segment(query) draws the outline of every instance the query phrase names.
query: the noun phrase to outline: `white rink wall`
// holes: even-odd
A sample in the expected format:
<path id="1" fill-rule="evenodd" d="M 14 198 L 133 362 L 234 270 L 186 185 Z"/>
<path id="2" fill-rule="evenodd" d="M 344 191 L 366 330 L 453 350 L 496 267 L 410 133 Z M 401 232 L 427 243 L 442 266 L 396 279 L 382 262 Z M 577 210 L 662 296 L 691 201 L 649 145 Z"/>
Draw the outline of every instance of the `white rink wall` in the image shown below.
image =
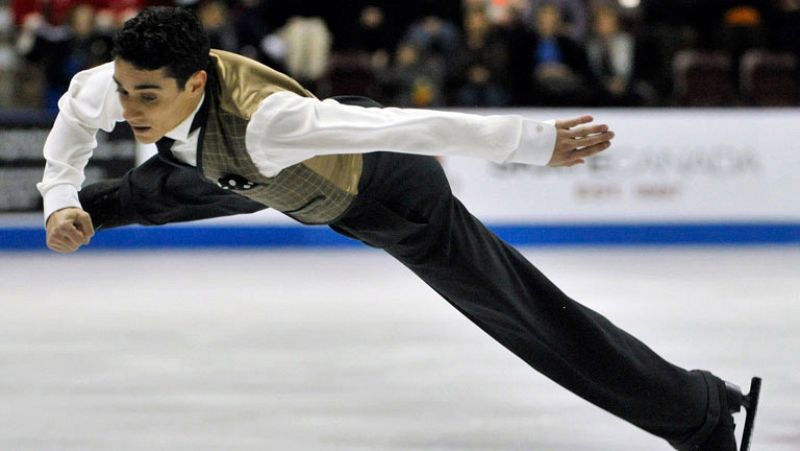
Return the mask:
<path id="1" fill-rule="evenodd" d="M 800 221 L 800 182 L 796 173 L 800 165 L 800 110 L 668 109 L 628 110 L 601 110 L 594 115 L 596 121 L 609 124 L 617 136 L 609 150 L 574 168 L 555 169 L 520 165 L 499 165 L 464 159 L 450 159 L 445 163 L 455 190 L 475 214 L 489 222 L 512 223 L 575 222 L 637 222 Z M 587 113 L 585 111 L 520 110 L 528 118 L 561 118 Z"/>

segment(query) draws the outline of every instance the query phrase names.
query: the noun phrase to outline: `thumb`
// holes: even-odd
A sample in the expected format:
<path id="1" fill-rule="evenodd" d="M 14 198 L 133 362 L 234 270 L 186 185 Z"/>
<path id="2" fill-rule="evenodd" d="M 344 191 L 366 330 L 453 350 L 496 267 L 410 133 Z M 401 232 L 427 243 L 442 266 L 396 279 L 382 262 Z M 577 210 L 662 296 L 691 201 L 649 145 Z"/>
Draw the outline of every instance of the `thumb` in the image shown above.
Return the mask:
<path id="1" fill-rule="evenodd" d="M 78 212 L 74 220 L 75 227 L 82 232 L 84 239 L 84 244 L 88 244 L 88 243 L 95 233 L 92 223 L 90 215 L 84 211 L 80 211 L 82 212 Z"/>

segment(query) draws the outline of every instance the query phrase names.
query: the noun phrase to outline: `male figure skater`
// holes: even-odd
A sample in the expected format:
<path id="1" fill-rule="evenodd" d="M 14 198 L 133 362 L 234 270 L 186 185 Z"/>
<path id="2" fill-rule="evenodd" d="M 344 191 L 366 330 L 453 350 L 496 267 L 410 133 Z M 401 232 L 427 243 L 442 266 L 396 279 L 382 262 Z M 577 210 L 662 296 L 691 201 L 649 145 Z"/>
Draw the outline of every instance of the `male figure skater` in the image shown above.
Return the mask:
<path id="1" fill-rule="evenodd" d="M 439 163 L 429 155 L 454 154 L 539 165 L 572 166 L 609 147 L 613 133 L 587 116 L 547 123 L 512 116 L 485 116 L 379 107 L 366 99 L 319 100 L 289 77 L 235 54 L 210 50 L 206 34 L 192 13 L 172 8 L 153 8 L 128 21 L 115 39 L 115 61 L 77 74 L 59 103 L 60 111 L 45 145 L 46 168 L 39 188 L 44 198 L 48 247 L 60 253 L 71 252 L 88 243 L 95 229 L 133 223 L 160 224 L 274 208 L 303 223 L 327 225 L 337 232 L 384 250 L 403 263 L 479 327 L 537 370 L 574 393 L 629 422 L 664 439 L 680 450 L 736 451 L 732 413 L 744 405 L 751 421 L 757 399 L 757 387 L 747 396 L 707 371 L 688 371 L 665 361 L 643 344 L 595 312 L 571 300 L 515 250 L 488 230 L 453 196 Z M 98 129 L 108 130 L 125 119 L 140 143 L 157 143 L 159 154 L 119 179 L 90 185 L 81 191 L 83 169 L 91 155 Z"/>

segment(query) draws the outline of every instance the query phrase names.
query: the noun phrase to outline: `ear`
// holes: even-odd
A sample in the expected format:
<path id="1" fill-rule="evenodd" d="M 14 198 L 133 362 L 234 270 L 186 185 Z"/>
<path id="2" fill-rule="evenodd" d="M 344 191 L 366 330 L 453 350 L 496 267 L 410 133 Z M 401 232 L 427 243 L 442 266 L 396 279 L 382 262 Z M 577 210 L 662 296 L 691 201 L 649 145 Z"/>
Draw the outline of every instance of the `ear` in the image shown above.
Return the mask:
<path id="1" fill-rule="evenodd" d="M 202 93 L 204 90 L 208 79 L 208 75 L 206 71 L 201 70 L 196 72 L 187 80 L 185 88 L 191 93 Z"/>

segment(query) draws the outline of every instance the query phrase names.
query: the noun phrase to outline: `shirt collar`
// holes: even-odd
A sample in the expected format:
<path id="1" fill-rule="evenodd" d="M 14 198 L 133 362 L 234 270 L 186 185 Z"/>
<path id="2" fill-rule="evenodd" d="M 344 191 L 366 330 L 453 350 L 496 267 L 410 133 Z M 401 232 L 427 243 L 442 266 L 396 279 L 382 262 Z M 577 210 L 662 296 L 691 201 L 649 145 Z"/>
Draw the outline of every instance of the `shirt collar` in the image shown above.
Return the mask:
<path id="1" fill-rule="evenodd" d="M 183 121 L 173 129 L 165 134 L 165 136 L 176 141 L 184 142 L 188 141 L 191 131 L 191 126 L 195 117 L 201 108 L 203 104 L 205 96 L 204 92 L 201 98 L 193 112 Z"/>

